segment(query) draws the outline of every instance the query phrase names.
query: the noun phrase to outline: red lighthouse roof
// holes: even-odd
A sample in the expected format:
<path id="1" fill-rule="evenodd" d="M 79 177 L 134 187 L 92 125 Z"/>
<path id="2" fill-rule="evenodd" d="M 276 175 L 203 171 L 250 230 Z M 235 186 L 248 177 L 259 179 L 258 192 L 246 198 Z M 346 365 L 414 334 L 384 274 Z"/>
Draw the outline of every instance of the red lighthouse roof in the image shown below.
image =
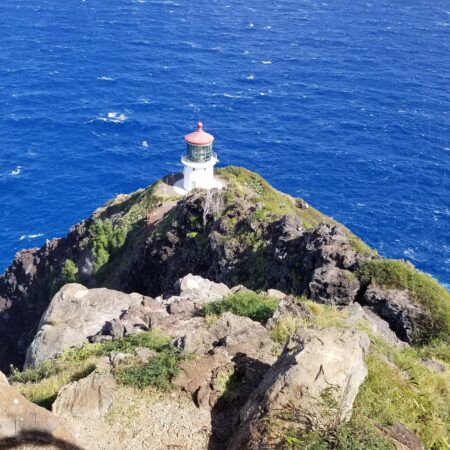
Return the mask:
<path id="1" fill-rule="evenodd" d="M 190 144 L 195 145 L 206 145 L 211 144 L 214 140 L 214 136 L 204 131 L 203 130 L 203 124 L 200 120 L 197 125 L 197 130 L 189 134 L 185 135 L 184 140 Z"/>

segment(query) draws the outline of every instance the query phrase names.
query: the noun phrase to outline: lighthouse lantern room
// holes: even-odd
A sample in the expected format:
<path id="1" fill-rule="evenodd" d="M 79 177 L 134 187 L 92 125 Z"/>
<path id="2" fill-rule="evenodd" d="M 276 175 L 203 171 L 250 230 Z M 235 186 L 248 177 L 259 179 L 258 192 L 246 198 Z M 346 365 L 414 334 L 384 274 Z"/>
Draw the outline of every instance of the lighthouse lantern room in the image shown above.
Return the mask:
<path id="1" fill-rule="evenodd" d="M 209 189 L 222 187 L 220 181 L 214 178 L 214 167 L 218 160 L 216 153 L 212 149 L 212 145 L 215 137 L 204 131 L 202 122 L 198 122 L 196 131 L 186 135 L 184 138 L 187 144 L 187 153 L 181 157 L 181 161 L 184 167 L 183 175 L 184 175 L 181 186 L 184 190 L 188 192 L 196 188 L 200 188 Z"/>

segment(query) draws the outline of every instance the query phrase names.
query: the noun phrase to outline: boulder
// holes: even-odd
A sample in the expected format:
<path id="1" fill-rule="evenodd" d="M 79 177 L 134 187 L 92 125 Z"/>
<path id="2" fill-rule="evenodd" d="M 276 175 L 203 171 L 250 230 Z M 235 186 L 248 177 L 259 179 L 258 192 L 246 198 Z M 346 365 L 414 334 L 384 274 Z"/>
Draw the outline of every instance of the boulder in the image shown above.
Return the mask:
<path id="1" fill-rule="evenodd" d="M 280 300 L 284 299 L 287 295 L 287 294 L 279 290 L 275 289 L 268 289 L 267 292 L 267 296 L 270 297 Z"/>
<path id="2" fill-rule="evenodd" d="M 70 450 L 82 450 L 77 444 L 75 439 L 70 432 L 66 429 L 62 420 L 58 417 L 47 410 L 32 403 L 17 392 L 15 388 L 4 382 L 3 376 L 2 379 L 0 393 L 0 443 L 5 444 L 7 448 L 19 446 L 15 444 L 16 441 L 19 445 L 34 444 L 46 444 L 53 445 L 57 448 L 64 448 Z"/>
<path id="3" fill-rule="evenodd" d="M 313 274 L 312 280 L 309 284 L 309 289 L 311 298 L 322 303 L 337 305 L 346 305 L 354 301 L 360 287 L 360 284 L 356 276 L 348 270 L 342 269 L 330 264 L 316 269 Z"/>
<path id="4" fill-rule="evenodd" d="M 342 227 L 325 223 L 321 223 L 318 227 L 307 234 L 304 245 L 305 257 L 303 266 L 305 270 L 309 268 L 313 270 L 316 268 L 331 264 L 344 269 L 353 269 L 357 263 L 359 257 L 353 248 L 347 236 Z"/>
<path id="5" fill-rule="evenodd" d="M 353 330 L 344 330 L 330 328 L 321 330 L 309 329 L 301 329 L 290 339 L 283 353 L 276 362 L 268 371 L 263 380 L 251 395 L 247 402 L 241 410 L 239 417 L 239 427 L 229 443 L 228 449 L 249 449 L 274 448 L 278 445 L 277 436 L 282 436 L 285 429 L 296 425 L 299 429 L 324 431 L 350 418 L 353 403 L 359 389 L 367 374 L 367 370 L 364 360 L 370 341 L 367 335 Z"/>
<path id="6" fill-rule="evenodd" d="M 445 364 L 441 362 L 431 359 L 427 358 L 423 358 L 425 359 L 422 359 L 422 362 L 427 368 L 436 373 L 443 373 L 447 371 L 447 368 Z"/>
<path id="7" fill-rule="evenodd" d="M 220 373 L 234 370 L 234 366 L 231 360 L 231 356 L 223 348 L 222 351 L 215 351 L 210 355 L 206 355 L 199 358 L 182 363 L 180 373 L 174 381 L 174 384 L 189 393 L 193 395 L 196 402 L 199 407 L 212 408 L 218 397 L 217 391 L 220 390 L 214 385 L 214 381 Z"/>
<path id="8" fill-rule="evenodd" d="M 389 323 L 391 327 L 401 340 L 411 343 L 413 340 L 422 323 L 426 323 L 426 315 L 420 306 L 414 303 L 408 292 L 403 290 L 385 289 L 377 286 L 369 285 L 364 295 L 364 301 Z"/>
<path id="9" fill-rule="evenodd" d="M 87 377 L 64 386 L 60 391 L 55 401 L 52 406 L 52 412 L 61 417 L 102 417 L 107 413 L 112 403 L 116 386 L 114 378 L 111 374 L 94 372 Z"/>
<path id="10" fill-rule="evenodd" d="M 121 364 L 125 364 L 134 356 L 130 353 L 125 353 L 117 351 L 111 351 L 109 354 L 109 360 L 112 367 L 115 368 Z"/>
<path id="11" fill-rule="evenodd" d="M 345 309 L 350 314 L 346 321 L 350 325 L 356 325 L 360 321 L 364 321 L 369 327 L 372 332 L 392 345 L 400 347 L 408 346 L 408 344 L 398 338 L 395 332 L 390 327 L 388 322 L 375 313 L 367 306 L 362 306 L 358 303 L 354 302 Z"/>
<path id="12" fill-rule="evenodd" d="M 396 450 L 424 450 L 424 447 L 419 438 L 402 423 L 397 422 L 392 425 L 386 426 L 378 426 L 379 429 L 394 442 Z"/>
<path id="13" fill-rule="evenodd" d="M 151 359 L 158 355 L 156 351 L 146 347 L 138 347 L 136 348 L 135 349 L 135 354 L 140 363 L 144 364 L 148 363 Z"/>
<path id="14" fill-rule="evenodd" d="M 288 295 L 290 296 L 286 296 L 278 302 L 277 308 L 272 317 L 268 321 L 266 325 L 267 328 L 272 329 L 280 317 L 290 316 L 291 317 L 299 317 L 310 318 L 311 314 L 309 310 L 300 302 L 295 297 Z"/>
<path id="15" fill-rule="evenodd" d="M 258 322 L 253 321 L 249 318 L 237 316 L 229 312 L 222 314 L 216 323 L 207 329 L 205 325 L 191 328 L 186 328 L 183 338 L 183 347 L 187 352 L 207 353 L 218 347 L 222 347 L 227 350 L 228 354 L 232 357 L 239 353 L 271 365 L 275 359 L 272 353 L 272 342 L 269 331 Z"/>
<path id="16" fill-rule="evenodd" d="M 97 336 L 110 336 L 114 339 L 119 339 L 123 337 L 137 332 L 144 331 L 157 327 L 159 323 L 167 317 L 168 313 L 166 307 L 161 301 L 148 297 L 144 297 L 141 303 L 132 305 L 118 316 L 112 320 L 105 323 L 102 329 Z"/>
<path id="17" fill-rule="evenodd" d="M 102 330 L 106 322 L 120 316 L 122 312 L 128 310 L 131 306 L 140 304 L 144 298 L 138 294 L 128 294 L 103 288 L 97 289 L 88 289 L 79 284 L 67 284 L 54 296 L 39 324 L 38 331 L 27 351 L 25 366 L 28 368 L 37 366 L 46 360 L 54 357 L 61 353 L 65 348 L 79 346 L 88 341 L 89 337 L 93 336 Z"/>
<path id="18" fill-rule="evenodd" d="M 196 275 L 189 274 L 184 277 L 179 279 L 175 284 L 175 289 L 179 297 L 195 299 L 196 303 L 205 303 L 216 300 L 219 300 L 231 293 L 231 291 L 224 283 L 216 283 Z"/>

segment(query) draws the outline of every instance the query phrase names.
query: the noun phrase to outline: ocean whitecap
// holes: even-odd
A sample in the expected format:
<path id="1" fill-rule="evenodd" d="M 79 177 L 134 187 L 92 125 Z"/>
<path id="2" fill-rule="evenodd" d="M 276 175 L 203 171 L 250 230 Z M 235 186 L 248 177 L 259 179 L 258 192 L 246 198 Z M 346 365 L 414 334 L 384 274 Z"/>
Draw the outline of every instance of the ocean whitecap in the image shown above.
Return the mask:
<path id="1" fill-rule="evenodd" d="M 144 140 L 143 140 L 141 144 L 143 148 L 149 148 L 149 144 L 148 141 Z"/>
<path id="2" fill-rule="evenodd" d="M 16 176 L 20 174 L 22 170 L 22 166 L 17 166 L 17 167 L 10 172 L 10 173 L 12 176 Z"/>
<path id="3" fill-rule="evenodd" d="M 122 123 L 128 119 L 126 115 L 122 113 L 120 114 L 116 112 L 108 112 L 106 116 L 100 116 L 96 119 L 106 122 L 118 123 Z"/>
<path id="4" fill-rule="evenodd" d="M 39 233 L 35 234 L 25 235 L 20 236 L 19 240 L 21 241 L 25 239 L 34 239 L 40 237 L 44 235 L 43 233 Z"/>

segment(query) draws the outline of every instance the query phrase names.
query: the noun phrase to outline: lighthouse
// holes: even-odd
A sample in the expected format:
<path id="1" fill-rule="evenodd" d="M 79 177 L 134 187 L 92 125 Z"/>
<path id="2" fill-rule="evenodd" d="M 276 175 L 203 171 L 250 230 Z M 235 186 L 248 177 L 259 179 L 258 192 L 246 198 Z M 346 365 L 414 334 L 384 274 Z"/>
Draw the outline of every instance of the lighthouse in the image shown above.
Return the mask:
<path id="1" fill-rule="evenodd" d="M 187 144 L 187 153 L 181 157 L 181 162 L 184 166 L 183 175 L 183 179 L 176 183 L 176 186 L 188 192 L 196 188 L 210 189 L 215 188 L 222 188 L 222 183 L 214 177 L 214 167 L 218 160 L 217 155 L 212 149 L 212 145 L 214 140 L 214 136 L 204 131 L 202 122 L 198 122 L 196 130 L 186 135 L 184 139 Z"/>

